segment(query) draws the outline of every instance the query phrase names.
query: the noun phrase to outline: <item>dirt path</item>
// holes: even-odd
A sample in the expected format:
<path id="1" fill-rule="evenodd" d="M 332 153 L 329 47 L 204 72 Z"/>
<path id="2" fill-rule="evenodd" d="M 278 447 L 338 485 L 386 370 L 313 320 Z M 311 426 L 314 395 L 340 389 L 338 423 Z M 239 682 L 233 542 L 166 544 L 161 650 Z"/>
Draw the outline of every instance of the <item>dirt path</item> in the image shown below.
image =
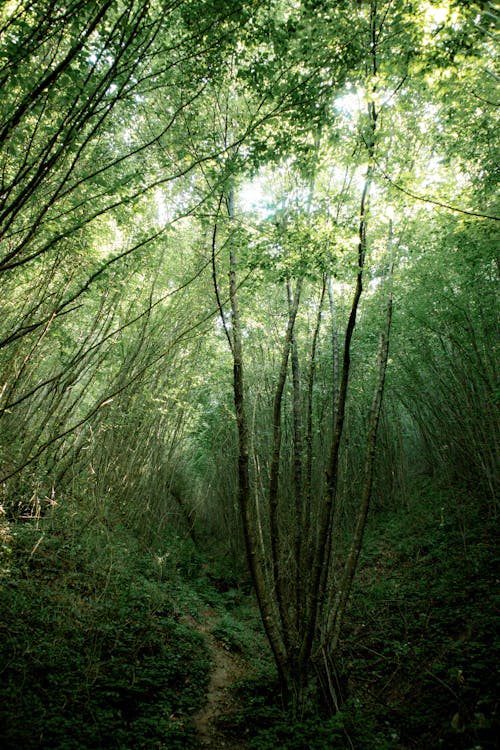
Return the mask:
<path id="1" fill-rule="evenodd" d="M 241 659 L 229 652 L 210 632 L 217 620 L 217 615 L 210 609 L 203 624 L 193 623 L 197 629 L 205 635 L 213 663 L 213 667 L 206 695 L 206 704 L 192 718 L 200 739 L 200 747 L 206 750 L 244 750 L 246 746 L 244 741 L 226 737 L 217 726 L 217 719 L 231 712 L 236 708 L 236 704 L 231 694 L 231 688 L 234 682 L 241 678 L 246 672 L 245 666 Z"/>

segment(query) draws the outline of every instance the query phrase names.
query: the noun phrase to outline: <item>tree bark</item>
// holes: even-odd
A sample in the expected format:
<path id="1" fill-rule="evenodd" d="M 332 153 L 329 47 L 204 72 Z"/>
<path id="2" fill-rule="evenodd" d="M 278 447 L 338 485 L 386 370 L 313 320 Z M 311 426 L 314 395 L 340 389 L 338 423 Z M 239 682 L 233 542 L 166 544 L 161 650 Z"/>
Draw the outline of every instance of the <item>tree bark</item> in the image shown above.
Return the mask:
<path id="1" fill-rule="evenodd" d="M 281 424 L 282 401 L 287 375 L 289 357 L 292 346 L 294 326 L 299 305 L 302 286 L 302 278 L 298 278 L 290 309 L 286 333 L 282 351 L 280 368 L 274 397 L 273 410 L 273 444 L 270 471 L 269 501 L 273 581 L 280 617 L 285 646 L 288 652 L 292 647 L 292 621 L 289 614 L 285 568 L 281 546 L 282 534 L 279 517 L 279 477 L 282 433 Z"/>
<path id="2" fill-rule="evenodd" d="M 273 653 L 282 685 L 288 682 L 286 651 L 279 627 L 279 616 L 273 604 L 267 584 L 262 563 L 259 554 L 258 542 L 255 531 L 255 520 L 252 512 L 249 455 L 249 439 L 244 382 L 242 331 L 238 297 L 236 256 L 234 245 L 230 242 L 229 259 L 229 294 L 230 298 L 233 366 L 233 390 L 237 432 L 238 436 L 238 501 L 241 513 L 247 559 L 254 588 L 265 631 Z M 227 202 L 229 219 L 234 218 L 234 192 L 230 189 Z"/>
<path id="3" fill-rule="evenodd" d="M 390 223 L 389 234 L 389 243 L 391 258 L 389 283 L 390 287 L 386 316 L 385 328 L 379 337 L 378 364 L 378 377 L 370 411 L 364 470 L 364 478 L 360 506 L 355 530 L 349 554 L 345 563 L 342 579 L 336 595 L 335 605 L 329 617 L 327 629 L 327 641 L 330 651 L 334 652 L 337 648 L 344 616 L 361 548 L 370 502 L 373 484 L 375 452 L 378 427 L 383 397 L 388 356 L 393 303 L 392 284 L 393 265 L 392 256 L 392 223 Z"/>

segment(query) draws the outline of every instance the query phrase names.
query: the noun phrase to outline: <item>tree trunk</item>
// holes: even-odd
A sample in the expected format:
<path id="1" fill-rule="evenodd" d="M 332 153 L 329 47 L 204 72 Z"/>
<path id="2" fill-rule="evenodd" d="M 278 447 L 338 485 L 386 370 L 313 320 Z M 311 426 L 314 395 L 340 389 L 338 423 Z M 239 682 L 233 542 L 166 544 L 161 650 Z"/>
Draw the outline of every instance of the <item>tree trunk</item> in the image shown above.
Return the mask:
<path id="1" fill-rule="evenodd" d="M 265 631 L 273 653 L 282 685 L 287 683 L 287 663 L 286 652 L 278 623 L 278 614 L 271 598 L 269 587 L 266 581 L 257 541 L 254 516 L 252 512 L 251 491 L 249 464 L 249 447 L 248 426 L 246 414 L 243 366 L 242 331 L 238 300 L 237 283 L 237 265 L 234 245 L 230 243 L 229 293 L 230 297 L 233 367 L 233 385 L 234 401 L 238 439 L 238 501 L 241 512 L 247 559 Z M 234 215 L 234 196 L 232 188 L 229 193 L 227 204 L 230 222 Z"/>

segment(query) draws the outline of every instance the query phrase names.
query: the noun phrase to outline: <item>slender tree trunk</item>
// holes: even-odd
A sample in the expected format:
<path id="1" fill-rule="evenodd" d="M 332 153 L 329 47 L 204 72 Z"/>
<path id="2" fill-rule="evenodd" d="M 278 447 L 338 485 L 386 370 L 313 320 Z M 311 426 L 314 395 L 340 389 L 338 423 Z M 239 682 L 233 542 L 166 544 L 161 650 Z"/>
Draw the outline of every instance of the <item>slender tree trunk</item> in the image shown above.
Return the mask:
<path id="1" fill-rule="evenodd" d="M 350 551 L 345 563 L 343 575 L 337 593 L 334 607 L 329 618 L 327 629 L 329 648 L 332 653 L 337 648 L 344 615 L 362 544 L 373 486 L 374 466 L 377 433 L 383 397 L 388 356 L 393 303 L 392 284 L 393 265 L 392 258 L 392 223 L 390 223 L 389 236 L 389 242 L 391 257 L 390 276 L 389 281 L 390 287 L 385 326 L 379 337 L 378 364 L 378 379 L 370 411 L 364 470 L 364 478 L 358 517 Z"/>
<path id="2" fill-rule="evenodd" d="M 285 646 L 289 653 L 292 649 L 292 643 L 295 639 L 293 633 L 293 626 L 289 611 L 290 606 L 288 601 L 287 572 L 281 544 L 283 535 L 279 517 L 279 478 L 282 432 L 281 423 L 283 394 L 287 376 L 288 363 L 292 346 L 294 326 L 299 305 L 302 286 L 302 278 L 298 278 L 290 309 L 286 333 L 282 351 L 280 368 L 275 392 L 273 408 L 273 444 L 270 471 L 269 500 L 273 582 L 277 600 Z"/>
<path id="3" fill-rule="evenodd" d="M 300 627 L 302 592 L 302 546 L 301 542 L 304 532 L 304 482 L 303 459 L 303 433 L 301 399 L 300 369 L 297 342 L 294 328 L 291 335 L 291 361 L 293 392 L 293 436 L 292 440 L 293 472 L 293 481 L 295 508 L 294 546 L 295 588 L 295 617 L 294 628 L 297 633 Z M 290 280 L 287 280 L 287 291 L 289 311 L 290 316 L 293 312 L 294 300 Z"/>
<path id="4" fill-rule="evenodd" d="M 311 574 L 310 585 L 311 596 L 306 615 L 306 623 L 301 644 L 300 661 L 304 666 L 310 662 L 315 639 L 318 635 L 318 622 L 324 614 L 328 599 L 328 587 L 329 575 L 333 553 L 333 526 L 337 493 L 339 465 L 339 454 L 344 426 L 350 370 L 352 337 L 355 329 L 358 309 L 363 289 L 363 275 L 367 246 L 368 206 L 373 177 L 375 145 L 375 136 L 378 115 L 374 102 L 368 102 L 369 129 L 367 144 L 368 161 L 360 203 L 358 233 L 357 274 L 353 298 L 345 333 L 342 368 L 338 401 L 338 406 L 331 444 L 329 464 L 327 469 L 323 502 L 319 515 L 317 540 Z M 372 3 L 371 14 L 371 33 L 370 48 L 373 76 L 377 73 L 376 3 Z"/>
<path id="5" fill-rule="evenodd" d="M 299 614 L 302 623 L 309 607 L 309 594 L 306 580 L 312 565 L 317 533 L 315 526 L 315 516 L 313 510 L 313 497 L 312 488 L 314 440 L 313 429 L 313 415 L 314 401 L 313 394 L 316 375 L 318 341 L 321 328 L 323 307 L 325 292 L 325 279 L 324 277 L 317 312 L 311 347 L 307 384 L 306 423 L 306 432 L 305 441 L 306 445 L 304 501 L 305 505 L 300 535 L 301 543 L 299 562 L 301 569 L 301 577 L 299 593 L 300 597 Z"/>
<path id="6" fill-rule="evenodd" d="M 337 417 L 334 427 L 322 506 L 320 510 L 319 527 L 311 575 L 310 589 L 311 593 L 310 602 L 306 616 L 306 625 L 301 647 L 300 660 L 304 665 L 310 661 L 314 640 L 317 633 L 317 623 L 324 600 L 332 549 L 332 525 L 337 491 L 339 451 L 343 432 L 350 370 L 351 344 L 356 322 L 358 308 L 363 288 L 362 280 L 366 249 L 366 233 L 368 200 L 372 178 L 373 167 L 370 159 L 367 169 L 360 205 L 359 238 L 358 247 L 358 270 L 352 304 L 345 335 L 342 374 L 340 386 Z"/>
<path id="7" fill-rule="evenodd" d="M 273 606 L 270 591 L 266 581 L 263 566 L 259 554 L 258 542 L 255 531 L 255 519 L 252 510 L 249 458 L 249 437 L 245 403 L 242 334 L 242 330 L 237 291 L 237 266 L 234 245 L 230 243 L 230 253 L 229 290 L 231 313 L 231 346 L 233 358 L 233 385 L 234 401 L 238 439 L 238 501 L 241 512 L 244 538 L 248 563 L 265 631 L 271 647 L 279 673 L 281 684 L 288 684 L 288 667 L 285 648 L 278 623 L 278 614 Z M 234 215 L 234 197 L 231 189 L 227 202 L 230 222 Z"/>
<path id="8" fill-rule="evenodd" d="M 328 291 L 331 326 L 332 371 L 332 423 L 334 430 L 338 412 L 339 388 L 339 347 L 337 321 L 336 305 L 331 276 L 328 277 Z"/>

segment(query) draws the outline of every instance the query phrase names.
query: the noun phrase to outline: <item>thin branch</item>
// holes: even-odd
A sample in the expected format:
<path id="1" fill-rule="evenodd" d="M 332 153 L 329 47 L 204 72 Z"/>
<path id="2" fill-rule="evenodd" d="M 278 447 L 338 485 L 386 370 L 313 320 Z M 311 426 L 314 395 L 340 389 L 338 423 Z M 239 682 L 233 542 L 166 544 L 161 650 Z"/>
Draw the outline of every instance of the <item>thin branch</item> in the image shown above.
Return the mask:
<path id="1" fill-rule="evenodd" d="M 395 188 L 404 194 L 416 200 L 427 203 L 432 204 L 450 211 L 480 218 L 488 219 L 496 221 L 500 221 L 500 216 L 473 211 L 464 209 L 444 203 L 435 199 L 424 196 L 418 195 L 410 191 L 393 181 L 379 165 L 378 166 L 383 177 Z"/>
<path id="2" fill-rule="evenodd" d="M 224 193 L 221 192 L 217 208 L 213 231 L 212 238 L 212 250 L 211 255 L 212 275 L 215 294 L 220 316 L 224 330 L 231 351 L 234 356 L 233 343 L 227 324 L 219 292 L 216 267 L 216 243 L 218 220 L 223 200 L 224 200 Z"/>

